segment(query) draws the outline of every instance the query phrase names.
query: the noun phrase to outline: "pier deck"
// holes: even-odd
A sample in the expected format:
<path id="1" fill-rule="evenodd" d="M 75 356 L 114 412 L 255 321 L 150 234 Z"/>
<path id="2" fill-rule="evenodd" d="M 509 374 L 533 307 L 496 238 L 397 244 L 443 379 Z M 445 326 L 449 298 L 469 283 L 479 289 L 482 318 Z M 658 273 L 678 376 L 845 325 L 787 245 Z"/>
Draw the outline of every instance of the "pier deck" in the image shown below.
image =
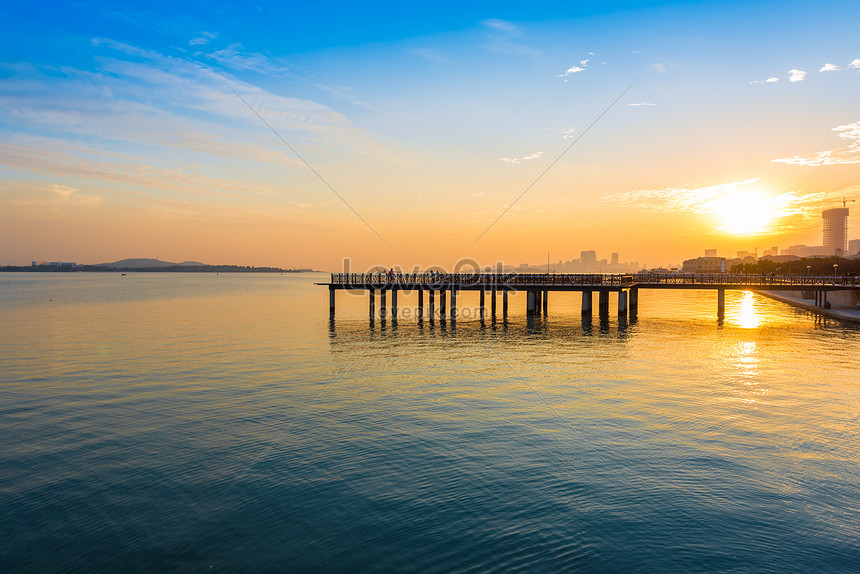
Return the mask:
<path id="1" fill-rule="evenodd" d="M 598 292 L 598 309 L 601 314 L 609 313 L 609 293 L 618 293 L 618 315 L 637 314 L 639 290 L 703 289 L 716 290 L 718 295 L 718 316 L 723 318 L 725 306 L 725 290 L 805 291 L 814 293 L 815 307 L 827 306 L 827 292 L 839 290 L 860 290 L 860 278 L 836 276 L 791 276 L 704 274 L 534 274 L 464 273 L 450 274 L 429 272 L 424 273 L 376 273 L 368 274 L 346 273 L 332 273 L 330 283 L 317 283 L 330 289 L 330 313 L 335 311 L 335 291 L 340 290 L 364 290 L 369 292 L 371 318 L 375 313 L 375 294 L 380 293 L 382 317 L 386 312 L 386 293 L 391 293 L 391 314 L 396 317 L 398 292 L 418 292 L 419 317 L 423 312 L 423 294 L 428 293 L 430 316 L 434 313 L 434 298 L 439 295 L 441 315 L 446 315 L 446 293 L 450 294 L 450 313 L 452 319 L 456 318 L 456 296 L 458 291 L 479 291 L 481 312 L 485 310 L 485 293 L 490 293 L 492 314 L 496 314 L 496 295 L 501 292 L 503 299 L 503 313 L 507 315 L 508 293 L 522 291 L 527 293 L 526 312 L 530 315 L 546 311 L 549 291 L 571 291 L 583 293 L 582 315 L 591 315 L 593 292 Z"/>

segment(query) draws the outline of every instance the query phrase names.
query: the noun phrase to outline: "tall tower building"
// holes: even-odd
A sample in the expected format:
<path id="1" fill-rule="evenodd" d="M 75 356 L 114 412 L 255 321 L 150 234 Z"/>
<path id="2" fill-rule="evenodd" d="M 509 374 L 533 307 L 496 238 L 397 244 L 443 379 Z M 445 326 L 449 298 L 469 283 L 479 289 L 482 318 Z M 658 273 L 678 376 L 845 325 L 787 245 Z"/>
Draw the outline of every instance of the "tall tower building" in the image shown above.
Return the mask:
<path id="1" fill-rule="evenodd" d="M 824 210 L 822 213 L 823 225 L 823 246 L 828 254 L 837 254 L 838 249 L 840 255 L 846 253 L 847 249 L 847 220 L 850 210 L 844 207 Z"/>
<path id="2" fill-rule="evenodd" d="M 597 258 L 596 251 L 590 250 L 592 251 L 582 251 L 580 261 L 582 270 L 588 272 L 596 270 L 597 266 Z"/>

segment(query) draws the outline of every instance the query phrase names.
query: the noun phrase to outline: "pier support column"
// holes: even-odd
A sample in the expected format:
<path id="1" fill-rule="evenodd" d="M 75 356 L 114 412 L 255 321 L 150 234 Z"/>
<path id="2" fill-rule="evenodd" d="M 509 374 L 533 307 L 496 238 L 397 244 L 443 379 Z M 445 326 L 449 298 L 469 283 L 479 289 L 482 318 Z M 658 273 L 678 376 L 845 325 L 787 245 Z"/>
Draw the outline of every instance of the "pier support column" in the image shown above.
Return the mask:
<path id="1" fill-rule="evenodd" d="M 456 318 L 457 310 L 456 303 L 457 289 L 452 288 L 450 292 L 451 294 L 451 299 L 450 318 L 455 321 Z"/>
<path id="2" fill-rule="evenodd" d="M 494 287 L 491 291 L 491 315 L 494 319 L 496 315 L 497 303 L 497 291 Z"/>
<path id="3" fill-rule="evenodd" d="M 582 316 L 591 316 L 593 308 L 593 291 L 582 291 Z"/>
<path id="4" fill-rule="evenodd" d="M 384 320 L 386 316 L 386 289 L 382 288 L 380 291 L 380 317 Z"/>
<path id="5" fill-rule="evenodd" d="M 480 318 L 483 319 L 485 314 L 485 290 L 481 288 L 480 293 L 480 301 L 479 305 L 480 311 Z"/>
<path id="6" fill-rule="evenodd" d="M 329 289 L 330 314 L 334 315 L 335 311 L 335 290 L 333 286 L 330 286 Z"/>
<path id="7" fill-rule="evenodd" d="M 609 309 L 609 291 L 601 290 L 597 293 L 599 293 L 598 307 L 598 311 L 600 315 L 608 315 Z"/>
<path id="8" fill-rule="evenodd" d="M 391 313 L 392 319 L 396 319 L 397 315 L 397 301 L 398 289 L 394 288 L 392 290 L 392 300 Z"/>
<path id="9" fill-rule="evenodd" d="M 436 291 L 432 289 L 428 290 L 429 306 L 429 317 L 431 321 L 435 318 L 435 297 Z"/>
<path id="10" fill-rule="evenodd" d="M 638 294 L 639 292 L 638 288 L 631 288 L 629 291 L 629 311 L 631 315 L 635 317 L 638 313 Z"/>
<path id="11" fill-rule="evenodd" d="M 507 318 L 508 308 L 508 291 L 504 289 L 503 294 L 503 308 L 502 306 L 503 318 L 505 319 Z"/>
<path id="12" fill-rule="evenodd" d="M 537 294 L 535 290 L 527 290 L 527 315 L 530 316 L 534 315 L 536 307 L 536 301 L 537 297 L 536 296 Z"/>
<path id="13" fill-rule="evenodd" d="M 628 291 L 623 289 L 618 292 L 618 316 L 626 316 L 628 312 Z"/>
<path id="14" fill-rule="evenodd" d="M 423 318 L 424 306 L 423 300 L 424 290 L 420 288 L 418 290 L 418 304 L 417 315 L 419 320 Z"/>
<path id="15" fill-rule="evenodd" d="M 542 299 L 542 290 L 536 290 L 535 293 L 535 300 L 534 309 L 536 314 L 539 314 L 541 309 Z"/>
<path id="16" fill-rule="evenodd" d="M 369 316 L 372 322 L 375 317 L 375 289 L 369 289 Z"/>
<path id="17" fill-rule="evenodd" d="M 717 293 L 718 315 L 718 319 L 723 319 L 725 315 L 725 288 L 719 288 Z"/>
<path id="18" fill-rule="evenodd" d="M 544 316 L 546 316 L 548 311 L 548 290 L 544 290 L 543 293 L 543 297 L 542 312 Z"/>
<path id="19" fill-rule="evenodd" d="M 445 319 L 446 311 L 446 293 L 444 289 L 440 289 L 439 296 L 440 294 L 440 317 L 443 321 Z"/>

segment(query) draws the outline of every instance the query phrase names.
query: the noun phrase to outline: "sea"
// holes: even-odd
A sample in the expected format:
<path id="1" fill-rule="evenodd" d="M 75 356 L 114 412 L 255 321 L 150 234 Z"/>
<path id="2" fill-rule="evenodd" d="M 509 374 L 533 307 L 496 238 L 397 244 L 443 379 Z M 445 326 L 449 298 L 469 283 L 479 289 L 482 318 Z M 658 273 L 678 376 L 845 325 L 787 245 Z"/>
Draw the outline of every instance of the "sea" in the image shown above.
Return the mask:
<path id="1" fill-rule="evenodd" d="M 508 317 L 480 317 L 477 293 L 460 292 L 458 320 L 418 319 L 416 294 L 400 293 L 398 319 L 370 319 L 367 294 L 337 292 L 335 316 L 330 318 L 326 273 L 6 273 L 0 274 L 0 572 L 34 572 L 860 572 L 860 328 L 803 311 L 751 292 L 727 292 L 725 318 L 718 319 L 715 291 L 640 291 L 638 316 L 619 320 L 613 299 L 608 319 L 582 319 L 578 293 L 550 293 L 546 316 L 526 317 L 524 292 L 511 296 Z"/>

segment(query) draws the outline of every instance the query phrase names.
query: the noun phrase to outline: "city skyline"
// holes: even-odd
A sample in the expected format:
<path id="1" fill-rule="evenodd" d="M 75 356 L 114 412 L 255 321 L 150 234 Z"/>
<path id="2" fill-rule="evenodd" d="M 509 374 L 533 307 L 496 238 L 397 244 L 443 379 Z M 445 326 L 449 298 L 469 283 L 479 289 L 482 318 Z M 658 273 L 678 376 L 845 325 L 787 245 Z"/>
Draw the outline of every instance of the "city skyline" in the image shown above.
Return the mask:
<path id="1" fill-rule="evenodd" d="M 821 243 L 821 212 L 859 195 L 860 125 L 856 104 L 860 83 L 860 55 L 852 30 L 860 10 L 854 3 L 709 3 L 631 2 L 592 7 L 558 3 L 535 8 L 503 3 L 489 9 L 442 3 L 425 12 L 382 4 L 367 8 L 335 3 L 317 7 L 265 4 L 208 9 L 201 4 L 99 3 L 48 10 L 13 0 L 3 29 L 0 92 L 0 265 L 14 265 L 42 259 L 94 263 L 137 256 L 225 264 L 338 269 L 346 256 L 354 267 L 450 265 L 467 257 L 482 263 L 540 261 L 548 250 L 566 261 L 587 248 L 654 266 L 675 263 L 713 248 L 725 252 Z M 848 240 L 860 238 L 849 216 Z"/>

